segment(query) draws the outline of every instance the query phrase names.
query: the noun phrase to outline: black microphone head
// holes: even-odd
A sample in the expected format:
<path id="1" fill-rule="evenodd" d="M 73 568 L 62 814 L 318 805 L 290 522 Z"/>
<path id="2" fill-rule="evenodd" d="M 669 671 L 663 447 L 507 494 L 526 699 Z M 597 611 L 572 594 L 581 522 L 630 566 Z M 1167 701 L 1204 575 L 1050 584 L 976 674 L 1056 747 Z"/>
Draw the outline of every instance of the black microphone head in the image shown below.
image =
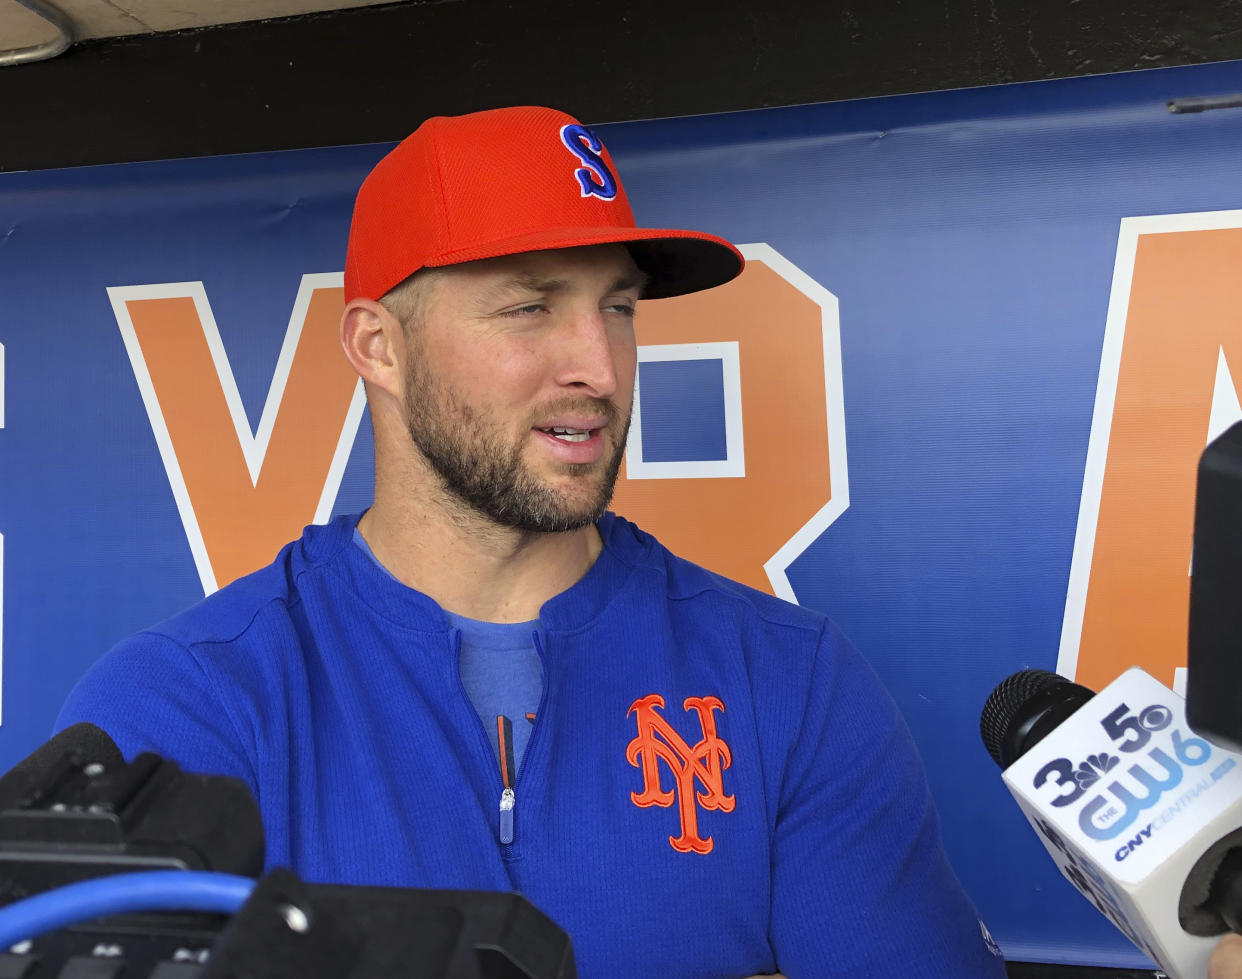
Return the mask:
<path id="1" fill-rule="evenodd" d="M 1002 769 L 1006 768 L 1094 696 L 1094 692 L 1059 675 L 1048 671 L 1032 669 L 1015 673 L 998 684 L 986 701 L 980 719 L 981 736 L 988 753 Z"/>

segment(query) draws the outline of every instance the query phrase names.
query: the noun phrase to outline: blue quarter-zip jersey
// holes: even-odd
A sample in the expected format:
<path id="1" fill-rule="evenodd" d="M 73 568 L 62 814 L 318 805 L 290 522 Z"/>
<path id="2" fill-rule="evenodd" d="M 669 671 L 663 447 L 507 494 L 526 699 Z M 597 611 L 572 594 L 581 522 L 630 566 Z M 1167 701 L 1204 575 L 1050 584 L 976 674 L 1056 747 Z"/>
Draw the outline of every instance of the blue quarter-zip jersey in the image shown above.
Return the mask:
<path id="1" fill-rule="evenodd" d="M 1004 977 L 1003 965 L 946 861 L 920 761 L 905 725 L 872 671 L 824 616 L 731 582 L 678 558 L 626 520 L 607 514 L 598 525 L 606 547 L 583 579 L 540 609 L 544 689 L 525 757 L 511 791 L 504 788 L 487 736 L 459 678 L 456 633 L 437 603 L 391 578 L 350 541 L 356 516 L 309 528 L 269 566 L 226 587 L 179 616 L 122 642 L 90 670 L 71 695 L 56 726 L 87 720 L 108 731 L 128 758 L 152 750 L 196 772 L 239 776 L 257 795 L 267 836 L 267 861 L 318 882 L 521 891 L 570 933 L 582 979 L 746 976 L 778 970 L 799 977 Z"/>

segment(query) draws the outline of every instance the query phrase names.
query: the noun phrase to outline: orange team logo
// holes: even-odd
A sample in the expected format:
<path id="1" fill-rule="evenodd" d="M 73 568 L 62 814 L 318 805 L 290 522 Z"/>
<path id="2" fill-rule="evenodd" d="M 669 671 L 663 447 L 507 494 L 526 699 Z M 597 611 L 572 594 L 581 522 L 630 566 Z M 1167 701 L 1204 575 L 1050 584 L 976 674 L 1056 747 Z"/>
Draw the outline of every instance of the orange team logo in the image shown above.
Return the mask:
<path id="1" fill-rule="evenodd" d="M 684 701 L 683 710 L 697 712 L 702 733 L 702 739 L 691 747 L 656 710 L 665 706 L 663 696 L 650 694 L 633 702 L 626 714 L 636 714 L 638 734 L 627 746 L 626 759 L 632 766 L 642 768 L 643 792 L 631 792 L 631 800 L 639 807 L 659 806 L 667 808 L 678 802 L 681 830 L 679 837 L 669 836 L 670 845 L 678 852 L 710 853 L 714 845 L 712 837 L 702 838 L 698 832 L 698 807 L 729 813 L 735 809 L 735 796 L 723 794 L 722 772 L 731 765 L 731 749 L 716 733 L 714 710 L 724 711 L 724 704 L 716 697 L 689 697 Z M 664 761 L 674 776 L 674 789 L 666 792 L 660 784 L 659 760 Z M 696 792 L 696 780 L 703 788 Z"/>
<path id="2" fill-rule="evenodd" d="M 1138 665 L 1168 685 L 1184 691 L 1195 490 L 1198 458 L 1207 444 L 1242 416 L 1230 365 L 1242 366 L 1242 327 L 1237 316 L 1242 299 L 1242 210 L 1122 219 L 1061 640 L 1057 671 L 1098 690 L 1130 665 Z"/>
<path id="3" fill-rule="evenodd" d="M 785 570 L 849 505 L 837 303 L 835 297 L 768 245 L 742 245 L 748 264 L 743 274 L 729 285 L 690 296 L 642 304 L 637 324 L 640 362 L 701 361 L 719 365 L 724 436 L 719 460 L 655 461 L 644 450 L 641 385 L 614 509 L 632 518 L 677 552 L 730 577 L 795 601 Z M 328 520 L 365 404 L 362 385 L 340 352 L 336 329 L 344 297 L 341 274 L 304 275 L 258 426 L 252 432 L 202 282 L 114 287 L 109 293 L 205 594 L 269 562 L 281 546 L 299 535 L 304 525 Z"/>

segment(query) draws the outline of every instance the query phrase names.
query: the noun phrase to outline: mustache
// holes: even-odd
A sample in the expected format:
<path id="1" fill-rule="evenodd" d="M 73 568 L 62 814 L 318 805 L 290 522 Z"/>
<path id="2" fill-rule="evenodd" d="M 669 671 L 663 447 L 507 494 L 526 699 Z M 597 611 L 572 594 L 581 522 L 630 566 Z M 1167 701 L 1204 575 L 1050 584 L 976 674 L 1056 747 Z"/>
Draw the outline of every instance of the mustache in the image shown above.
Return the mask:
<path id="1" fill-rule="evenodd" d="M 606 425 L 610 426 L 619 420 L 624 420 L 623 411 L 610 399 L 585 396 L 581 397 L 568 397 L 555 400 L 542 405 L 537 412 L 532 413 L 532 424 L 542 418 L 562 413 L 569 414 L 577 413 L 591 415 L 599 414 L 605 417 Z"/>

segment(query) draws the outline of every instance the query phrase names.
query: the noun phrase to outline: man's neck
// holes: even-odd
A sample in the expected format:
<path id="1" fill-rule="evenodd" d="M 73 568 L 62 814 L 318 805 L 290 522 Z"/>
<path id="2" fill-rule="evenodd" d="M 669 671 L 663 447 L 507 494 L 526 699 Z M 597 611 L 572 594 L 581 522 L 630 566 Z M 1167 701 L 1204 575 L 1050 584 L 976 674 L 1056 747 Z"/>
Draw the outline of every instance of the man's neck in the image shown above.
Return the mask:
<path id="1" fill-rule="evenodd" d="M 384 500 L 378 493 L 376 503 L 362 518 L 357 527 L 376 557 L 399 581 L 433 598 L 442 608 L 460 615 L 489 622 L 524 622 L 537 618 L 543 603 L 578 582 L 593 564 L 604 546 L 594 525 L 574 531 L 552 534 L 520 531 L 498 525 L 475 513 L 447 512 L 441 503 L 430 501 L 402 505 Z"/>

